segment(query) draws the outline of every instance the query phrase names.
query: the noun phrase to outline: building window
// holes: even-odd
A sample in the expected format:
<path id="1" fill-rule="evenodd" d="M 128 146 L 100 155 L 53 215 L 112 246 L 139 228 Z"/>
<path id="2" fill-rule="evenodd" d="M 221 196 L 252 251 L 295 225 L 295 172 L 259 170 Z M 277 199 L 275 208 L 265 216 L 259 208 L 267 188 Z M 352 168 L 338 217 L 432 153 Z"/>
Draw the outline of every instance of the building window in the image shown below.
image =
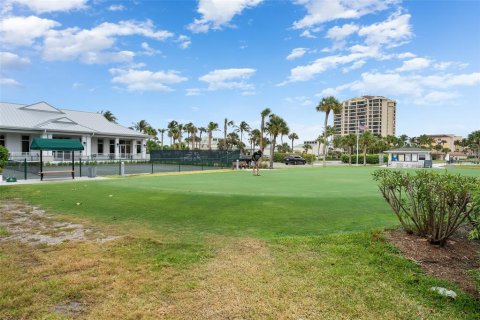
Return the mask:
<path id="1" fill-rule="evenodd" d="M 411 162 L 412 161 L 411 154 L 405 154 L 405 161 L 407 162 Z"/>
<path id="2" fill-rule="evenodd" d="M 425 160 L 425 154 L 419 154 L 419 160 Z"/>
<path id="3" fill-rule="evenodd" d="M 392 158 L 391 156 L 392 161 L 398 161 L 398 154 L 392 154 Z"/>
<path id="4" fill-rule="evenodd" d="M 30 136 L 22 136 L 22 153 L 28 153 L 30 150 Z"/>
<path id="5" fill-rule="evenodd" d="M 110 144 L 109 153 L 111 154 L 115 154 L 115 140 L 113 139 L 110 140 Z"/>
<path id="6" fill-rule="evenodd" d="M 418 160 L 418 154 L 412 154 L 412 162 L 417 162 Z"/>
<path id="7" fill-rule="evenodd" d="M 0 145 L 5 147 L 6 146 L 5 139 L 5 135 L 0 135 Z"/>
<path id="8" fill-rule="evenodd" d="M 403 162 L 405 162 L 405 154 L 399 154 L 398 157 L 398 161 Z"/>
<path id="9" fill-rule="evenodd" d="M 137 154 L 138 154 L 142 153 L 141 146 L 142 148 L 141 141 L 137 141 L 136 148 Z"/>
<path id="10" fill-rule="evenodd" d="M 103 154 L 104 150 L 103 140 L 98 140 L 97 143 L 97 153 L 99 154 Z"/>

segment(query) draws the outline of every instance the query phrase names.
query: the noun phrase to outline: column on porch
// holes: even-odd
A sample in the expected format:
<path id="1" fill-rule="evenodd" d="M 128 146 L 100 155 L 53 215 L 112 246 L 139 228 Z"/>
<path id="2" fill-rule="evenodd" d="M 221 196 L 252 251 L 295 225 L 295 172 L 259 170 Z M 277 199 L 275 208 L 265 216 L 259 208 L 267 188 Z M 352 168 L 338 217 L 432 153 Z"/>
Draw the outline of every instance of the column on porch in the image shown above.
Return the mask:
<path id="1" fill-rule="evenodd" d="M 87 136 L 82 136 L 82 138 L 81 140 L 85 150 L 81 151 L 81 155 L 84 157 L 90 158 L 91 156 L 91 136 L 89 135 L 85 135 Z"/>
<path id="2" fill-rule="evenodd" d="M 107 157 L 110 152 L 110 139 L 106 138 L 103 138 L 103 144 L 104 146 L 103 151 L 103 155 Z"/>
<path id="3" fill-rule="evenodd" d="M 131 140 L 130 143 L 130 155 L 132 159 L 136 159 L 136 142 L 135 140 Z"/>
<path id="4" fill-rule="evenodd" d="M 115 138 L 115 159 L 119 159 L 120 156 L 119 155 L 120 150 L 119 141 L 120 139 L 119 138 Z"/>
<path id="5" fill-rule="evenodd" d="M 141 157 L 142 159 L 146 159 L 146 144 L 147 140 L 146 139 L 142 139 L 141 142 L 141 155 L 142 155 Z"/>

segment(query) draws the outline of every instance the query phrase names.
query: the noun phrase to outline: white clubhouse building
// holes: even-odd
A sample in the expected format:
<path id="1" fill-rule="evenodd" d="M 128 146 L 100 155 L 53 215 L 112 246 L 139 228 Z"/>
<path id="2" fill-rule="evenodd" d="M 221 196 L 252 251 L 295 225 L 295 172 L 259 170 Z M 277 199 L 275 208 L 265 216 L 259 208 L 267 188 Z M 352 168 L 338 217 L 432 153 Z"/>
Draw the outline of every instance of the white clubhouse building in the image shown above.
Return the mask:
<path id="1" fill-rule="evenodd" d="M 103 161 L 107 160 L 128 159 L 140 160 L 147 159 L 146 148 L 146 143 L 149 136 L 130 129 L 109 121 L 100 113 L 77 111 L 57 108 L 45 102 L 41 102 L 27 105 L 0 102 L 0 144 L 8 148 L 11 160 L 38 160 L 39 152 L 30 149 L 32 138 L 65 139 L 80 139 L 85 149 L 78 154 L 85 160 L 94 160 Z M 44 161 L 67 161 L 71 159 L 69 152 L 57 151 L 46 151 L 44 155 Z"/>

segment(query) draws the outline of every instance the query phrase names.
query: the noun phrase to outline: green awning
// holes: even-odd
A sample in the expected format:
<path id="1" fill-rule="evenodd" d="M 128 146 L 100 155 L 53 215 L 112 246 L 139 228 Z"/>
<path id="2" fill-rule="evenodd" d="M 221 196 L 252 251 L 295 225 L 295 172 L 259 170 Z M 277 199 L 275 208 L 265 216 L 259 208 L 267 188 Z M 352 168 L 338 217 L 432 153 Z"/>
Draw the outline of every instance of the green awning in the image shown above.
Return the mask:
<path id="1" fill-rule="evenodd" d="M 77 139 L 54 139 L 34 138 L 29 149 L 34 150 L 45 150 L 66 151 L 77 151 L 84 150 L 82 143 Z"/>

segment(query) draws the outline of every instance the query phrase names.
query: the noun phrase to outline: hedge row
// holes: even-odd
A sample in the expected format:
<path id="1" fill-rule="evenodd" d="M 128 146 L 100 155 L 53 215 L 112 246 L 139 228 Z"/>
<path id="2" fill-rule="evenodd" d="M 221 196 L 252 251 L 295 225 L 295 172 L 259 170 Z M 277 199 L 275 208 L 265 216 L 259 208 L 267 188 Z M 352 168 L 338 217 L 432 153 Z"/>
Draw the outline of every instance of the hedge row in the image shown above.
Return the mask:
<path id="1" fill-rule="evenodd" d="M 284 158 L 289 155 L 293 155 L 293 153 L 279 153 L 278 152 L 274 153 L 273 161 L 275 162 L 283 162 Z M 297 154 L 303 157 L 306 161 L 309 164 L 313 163 L 316 159 L 316 156 L 313 154 Z"/>
<path id="2" fill-rule="evenodd" d="M 367 164 L 379 164 L 379 155 L 377 154 L 367 154 L 366 160 Z M 344 163 L 349 163 L 349 155 L 347 154 L 343 154 L 340 160 Z M 361 164 L 363 164 L 364 160 L 363 154 L 359 154 L 358 161 Z M 351 159 L 352 163 L 356 165 L 356 154 L 352 154 Z M 388 160 L 388 156 L 384 154 L 384 162 L 386 163 Z"/>

